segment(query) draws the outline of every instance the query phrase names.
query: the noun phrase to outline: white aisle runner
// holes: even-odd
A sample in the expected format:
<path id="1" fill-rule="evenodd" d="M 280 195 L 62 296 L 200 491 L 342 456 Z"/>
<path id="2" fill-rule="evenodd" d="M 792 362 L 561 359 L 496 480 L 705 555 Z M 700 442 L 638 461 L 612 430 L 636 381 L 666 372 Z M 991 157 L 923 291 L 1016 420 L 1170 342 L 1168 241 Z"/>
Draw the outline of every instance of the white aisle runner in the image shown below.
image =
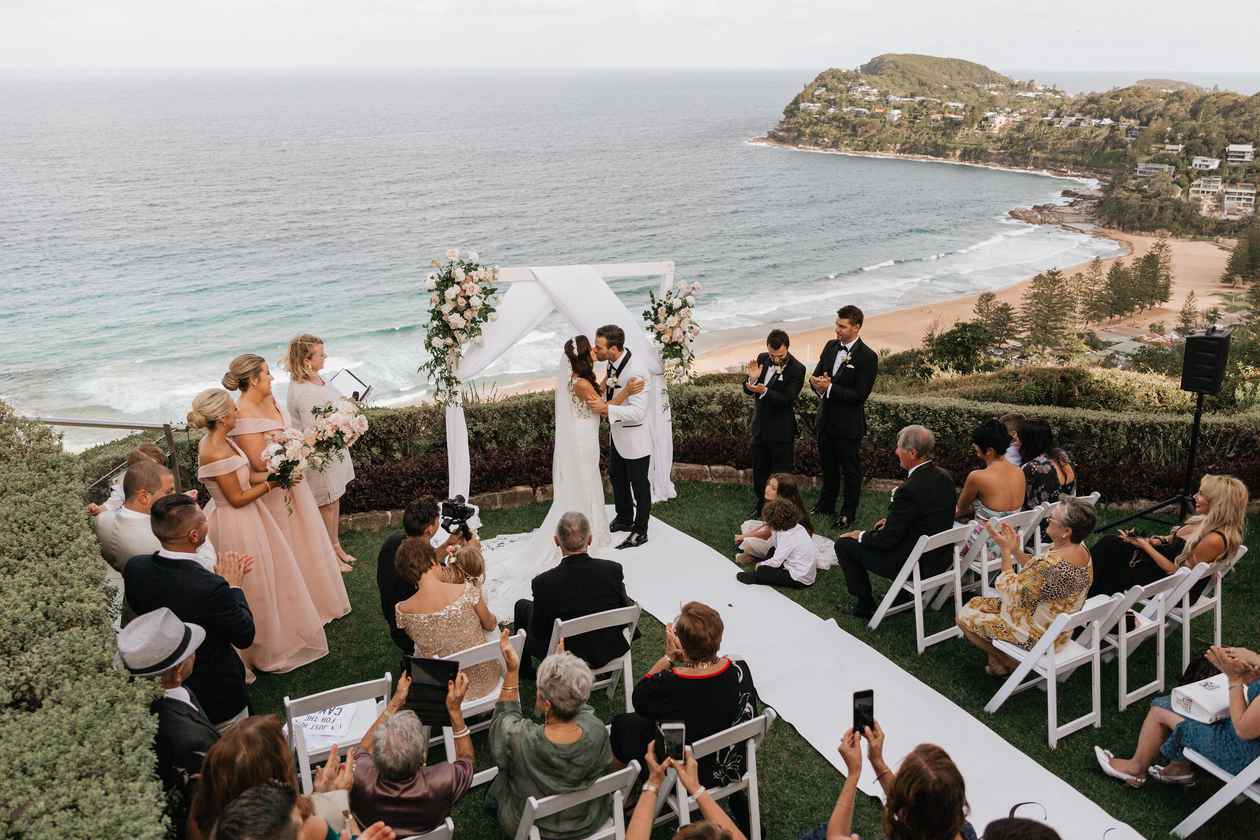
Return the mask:
<path id="1" fill-rule="evenodd" d="M 1017 749 L 971 715 L 860 640 L 841 630 L 832 618 L 825 621 L 770 587 L 743 585 L 734 579 L 738 568 L 707 545 L 653 517 L 649 543 L 641 548 L 606 553 L 623 564 L 628 592 L 662 623 L 674 619 L 682 602 L 699 599 L 720 611 L 725 625 L 723 651 L 743 656 L 749 663 L 762 700 L 771 705 L 841 772 L 845 769 L 836 748 L 850 722 L 853 690 L 874 689 L 876 715 L 886 732 L 885 758 L 893 768 L 918 743 L 935 742 L 947 750 L 966 778 L 972 823 L 980 832 L 990 820 L 1007 816 L 1013 804 L 1030 801 L 1042 803 L 1049 816 L 1047 822 L 1070 840 L 1100 840 L 1111 827 L 1107 840 L 1142 836 L 1112 817 L 1087 797 Z M 882 794 L 867 764 L 859 788 L 870 796 Z M 895 621 L 888 632 L 913 632 Z M 818 822 L 825 822 L 830 812 L 818 814 Z M 1087 731 L 1074 737 L 1089 738 Z"/>

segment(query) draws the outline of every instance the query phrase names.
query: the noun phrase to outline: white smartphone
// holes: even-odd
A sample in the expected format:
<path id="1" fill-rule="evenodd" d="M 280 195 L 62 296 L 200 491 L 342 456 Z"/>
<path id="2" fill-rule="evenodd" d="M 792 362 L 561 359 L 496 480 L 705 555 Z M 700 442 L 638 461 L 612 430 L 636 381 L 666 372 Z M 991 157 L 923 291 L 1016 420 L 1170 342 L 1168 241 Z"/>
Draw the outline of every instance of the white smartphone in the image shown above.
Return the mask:
<path id="1" fill-rule="evenodd" d="M 661 722 L 660 729 L 662 734 L 664 751 L 667 758 L 671 758 L 681 762 L 684 758 L 684 747 L 686 738 L 685 729 L 685 724 L 681 722 Z"/>

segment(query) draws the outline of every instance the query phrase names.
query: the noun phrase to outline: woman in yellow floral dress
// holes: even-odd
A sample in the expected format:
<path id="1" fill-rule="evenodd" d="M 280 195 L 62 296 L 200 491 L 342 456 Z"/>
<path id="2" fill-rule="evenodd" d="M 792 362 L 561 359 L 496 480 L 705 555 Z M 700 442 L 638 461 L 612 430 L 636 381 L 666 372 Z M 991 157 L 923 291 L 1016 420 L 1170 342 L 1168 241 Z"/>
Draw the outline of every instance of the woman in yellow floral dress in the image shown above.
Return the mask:
<path id="1" fill-rule="evenodd" d="M 1006 524 L 997 531 L 991 523 L 985 526 L 1002 551 L 1002 571 L 995 583 L 998 597 L 973 597 L 958 615 L 957 622 L 967 640 L 988 655 L 986 672 L 994 676 L 1007 676 L 1017 665 L 1013 659 L 997 650 L 991 641 L 1000 640 L 1028 649 L 1034 647 L 1058 615 L 1079 610 L 1086 599 L 1092 580 L 1090 556 L 1083 543 L 1097 522 L 1092 506 L 1073 500 L 1061 502 L 1050 518 L 1047 531 L 1053 545 L 1040 559 L 1026 555 L 1015 532 Z M 1067 642 L 1066 637 L 1055 641 L 1056 648 Z"/>

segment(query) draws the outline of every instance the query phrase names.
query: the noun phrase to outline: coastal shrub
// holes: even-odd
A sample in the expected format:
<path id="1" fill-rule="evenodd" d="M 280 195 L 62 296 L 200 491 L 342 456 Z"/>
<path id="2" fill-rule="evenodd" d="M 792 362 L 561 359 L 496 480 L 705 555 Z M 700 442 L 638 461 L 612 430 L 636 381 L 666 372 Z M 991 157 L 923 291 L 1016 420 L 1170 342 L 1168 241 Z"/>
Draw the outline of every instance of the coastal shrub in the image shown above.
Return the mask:
<path id="1" fill-rule="evenodd" d="M 147 708 L 157 689 L 151 681 L 133 682 L 113 666 L 114 640 L 109 592 L 102 586 L 104 563 L 83 511 L 83 468 L 77 458 L 62 453 L 59 438 L 45 427 L 20 420 L 0 402 L 0 579 L 4 579 L 4 614 L 0 626 L 0 742 L 7 746 L 0 754 L 0 823 L 14 836 L 163 838 L 163 790 L 155 775 L 156 761 L 152 746 L 157 724 Z"/>
<path id="2" fill-rule="evenodd" d="M 1168 411 L 1193 411 L 1194 396 L 1179 389 L 1179 382 L 1159 374 L 1115 369 L 1066 367 L 1019 367 L 983 374 L 945 379 L 908 389 L 901 389 L 901 393 L 925 393 L 983 402 L 994 401 L 1031 406 L 1052 406 L 1101 410 Z"/>

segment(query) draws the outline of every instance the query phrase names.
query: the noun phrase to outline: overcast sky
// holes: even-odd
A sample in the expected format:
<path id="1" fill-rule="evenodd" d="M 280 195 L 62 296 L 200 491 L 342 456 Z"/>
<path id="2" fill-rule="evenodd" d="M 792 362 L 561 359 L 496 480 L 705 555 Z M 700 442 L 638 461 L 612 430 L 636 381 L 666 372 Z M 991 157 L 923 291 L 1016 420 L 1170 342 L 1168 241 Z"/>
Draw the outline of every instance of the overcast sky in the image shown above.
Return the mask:
<path id="1" fill-rule="evenodd" d="M 852 67 L 881 52 L 916 52 L 967 58 L 1002 69 L 1153 70 L 1170 73 L 1203 71 L 1260 72 L 1260 3 L 1250 0 L 1224 5 L 1150 0 L 1061 0 L 1031 5 L 1007 0 L 902 0 L 895 2 L 839 0 L 203 0 L 0 0 L 0 66 L 46 68 L 115 67 L 770 67 L 819 69 L 826 66 Z"/>

